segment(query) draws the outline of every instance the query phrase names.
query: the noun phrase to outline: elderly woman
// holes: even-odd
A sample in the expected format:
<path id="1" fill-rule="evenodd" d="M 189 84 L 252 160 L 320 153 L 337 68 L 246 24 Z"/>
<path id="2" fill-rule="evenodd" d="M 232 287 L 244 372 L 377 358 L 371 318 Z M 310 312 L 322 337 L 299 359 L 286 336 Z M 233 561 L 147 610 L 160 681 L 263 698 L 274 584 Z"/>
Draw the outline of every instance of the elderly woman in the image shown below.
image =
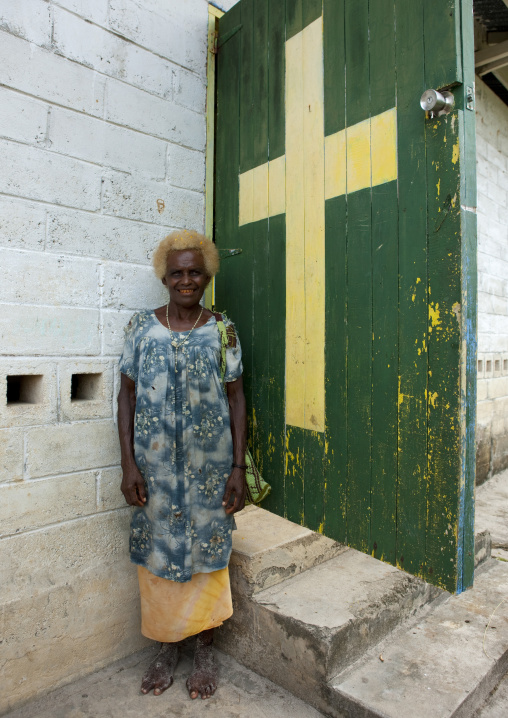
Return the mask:
<path id="1" fill-rule="evenodd" d="M 212 647 L 214 629 L 233 614 L 228 569 L 234 522 L 233 514 L 243 508 L 245 500 L 246 411 L 242 380 L 241 348 L 233 326 L 227 318 L 212 313 L 200 304 L 204 291 L 219 266 L 218 252 L 211 241 L 194 231 L 176 231 L 167 236 L 156 249 L 153 260 L 155 273 L 169 291 L 168 305 L 135 314 L 128 325 L 123 353 L 120 361 L 121 385 L 118 401 L 118 417 L 123 476 L 121 489 L 128 504 L 135 507 L 131 521 L 130 546 L 131 561 L 137 564 L 141 598 L 142 634 L 161 643 L 160 650 L 142 679 L 141 692 L 159 695 L 171 686 L 178 657 L 178 643 L 197 634 L 193 670 L 186 683 L 191 698 L 209 698 L 216 690 L 217 676 Z M 224 382 L 221 376 L 221 335 L 216 321 L 224 320 L 228 338 Z"/>

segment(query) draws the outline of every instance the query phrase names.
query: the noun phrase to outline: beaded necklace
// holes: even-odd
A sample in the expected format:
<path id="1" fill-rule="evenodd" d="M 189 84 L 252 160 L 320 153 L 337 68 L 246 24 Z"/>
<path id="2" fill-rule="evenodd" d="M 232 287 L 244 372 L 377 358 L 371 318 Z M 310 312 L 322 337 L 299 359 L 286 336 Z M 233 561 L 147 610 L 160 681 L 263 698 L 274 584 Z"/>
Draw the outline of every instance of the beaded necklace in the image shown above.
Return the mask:
<path id="1" fill-rule="evenodd" d="M 187 342 L 191 335 L 193 331 L 196 327 L 203 313 L 204 307 L 201 307 L 201 311 L 196 321 L 190 331 L 183 340 L 179 342 L 173 337 L 174 333 L 170 326 L 169 319 L 169 300 L 166 307 L 166 318 L 168 329 L 172 338 L 171 344 L 175 349 L 175 373 L 178 372 L 177 368 L 177 364 L 178 350 Z"/>

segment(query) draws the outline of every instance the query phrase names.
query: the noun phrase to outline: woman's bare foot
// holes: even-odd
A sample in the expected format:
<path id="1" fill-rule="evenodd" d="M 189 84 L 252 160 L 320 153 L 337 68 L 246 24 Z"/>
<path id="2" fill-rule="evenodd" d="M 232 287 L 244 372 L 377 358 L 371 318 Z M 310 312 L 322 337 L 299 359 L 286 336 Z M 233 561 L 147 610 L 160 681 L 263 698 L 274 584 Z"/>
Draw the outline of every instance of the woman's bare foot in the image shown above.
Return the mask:
<path id="1" fill-rule="evenodd" d="M 161 643 L 160 649 L 157 655 L 148 668 L 143 677 L 141 685 L 141 692 L 147 694 L 153 689 L 155 695 L 160 695 L 172 685 L 173 681 L 173 676 L 178 660 L 178 644 L 174 643 Z"/>
<path id="2" fill-rule="evenodd" d="M 218 676 L 218 670 L 215 662 L 213 650 L 213 629 L 198 634 L 194 658 L 193 670 L 186 683 L 191 699 L 196 699 L 200 694 L 202 699 L 210 698 L 215 692 L 217 688 Z"/>

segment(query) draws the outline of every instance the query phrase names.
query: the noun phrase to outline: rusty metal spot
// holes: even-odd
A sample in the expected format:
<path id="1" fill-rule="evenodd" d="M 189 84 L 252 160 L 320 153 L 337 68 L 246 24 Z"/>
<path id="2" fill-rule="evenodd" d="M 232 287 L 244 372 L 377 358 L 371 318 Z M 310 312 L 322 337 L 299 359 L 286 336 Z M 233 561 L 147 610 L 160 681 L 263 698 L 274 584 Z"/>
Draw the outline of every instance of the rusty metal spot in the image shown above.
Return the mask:
<path id="1" fill-rule="evenodd" d="M 403 563 L 404 561 L 404 556 L 401 556 L 400 559 L 400 563 Z"/>
<path id="2" fill-rule="evenodd" d="M 374 542 L 373 545 L 374 550 L 377 550 L 378 546 L 377 547 L 377 542 Z"/>

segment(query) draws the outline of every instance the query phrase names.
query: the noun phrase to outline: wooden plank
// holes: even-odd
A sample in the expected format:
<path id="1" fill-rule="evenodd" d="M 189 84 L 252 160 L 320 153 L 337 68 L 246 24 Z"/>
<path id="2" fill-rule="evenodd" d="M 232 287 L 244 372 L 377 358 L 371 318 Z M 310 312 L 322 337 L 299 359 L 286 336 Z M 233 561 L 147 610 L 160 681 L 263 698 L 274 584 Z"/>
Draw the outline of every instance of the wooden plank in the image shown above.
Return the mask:
<path id="1" fill-rule="evenodd" d="M 325 359 L 326 367 L 326 421 L 325 444 L 325 513 L 323 534 L 345 543 L 347 538 L 346 512 L 348 471 L 347 412 L 347 293 L 347 237 L 345 229 L 346 225 L 346 197 L 342 196 L 327 200 L 326 205 L 326 351 Z"/>
<path id="2" fill-rule="evenodd" d="M 259 164 L 256 160 L 254 148 L 256 109 L 254 102 L 255 83 L 254 72 L 253 30 L 254 24 L 254 0 L 243 0 L 239 3 L 241 14 L 241 54 L 240 58 L 241 66 L 239 91 L 240 95 L 240 172 L 246 172 Z M 221 46 L 219 53 L 223 50 Z M 227 44 L 232 40 L 228 40 Z"/>
<path id="3" fill-rule="evenodd" d="M 323 0 L 303 0 L 302 17 L 302 27 L 305 28 L 323 14 Z"/>
<path id="4" fill-rule="evenodd" d="M 396 0 L 397 43 L 396 48 L 397 82 L 398 144 L 400 160 L 399 167 L 399 365 L 398 427 L 399 435 L 397 525 L 397 564 L 415 575 L 422 575 L 425 553 L 427 496 L 427 414 L 426 403 L 427 381 L 427 195 L 425 171 L 425 120 L 421 109 L 415 99 L 425 90 L 423 43 L 423 0 L 416 0 L 411 5 L 404 0 Z"/>
<path id="5" fill-rule="evenodd" d="M 345 186 L 345 139 L 344 135 L 342 163 L 339 157 L 333 164 L 342 166 L 344 195 L 326 200 L 325 208 L 326 266 L 326 325 L 325 356 L 326 378 L 325 482 L 324 534 L 344 543 L 347 537 L 346 515 L 348 470 L 347 457 L 347 247 L 347 224 Z M 325 135 L 344 131 L 345 126 L 345 48 L 344 25 L 344 0 L 323 0 L 324 50 Z M 332 165 L 332 158 L 325 155 L 325 164 Z"/>
<path id="6" fill-rule="evenodd" d="M 348 220 L 348 394 L 348 486 L 347 509 L 348 545 L 368 552 L 370 535 L 371 477 L 371 429 L 372 343 L 372 277 L 371 254 L 371 204 L 370 169 L 368 188 L 351 193 L 350 178 L 362 175 L 362 162 L 370 165 L 370 152 L 357 155 L 354 165 L 350 165 L 350 127 L 364 121 L 370 117 L 368 0 L 345 4 L 346 72 L 346 88 L 354 88 L 354 92 L 346 91 L 346 107 L 348 162 L 347 214 Z M 354 139 L 360 136 L 356 127 Z"/>
<path id="7" fill-rule="evenodd" d="M 323 0 L 324 69 L 325 136 L 341 131 L 345 128 L 345 49 L 344 26 L 344 0 Z"/>
<path id="8" fill-rule="evenodd" d="M 427 87 L 439 89 L 462 82 L 463 78 L 460 37 L 460 7 L 462 0 L 427 0 L 424 4 L 425 33 L 426 75 Z"/>
<path id="9" fill-rule="evenodd" d="M 267 289 L 267 269 L 269 265 L 268 208 L 268 0 L 256 0 L 253 10 L 253 54 L 252 91 L 255 125 L 253 136 L 253 159 L 258 173 L 265 168 L 266 183 L 263 188 L 266 198 L 266 211 L 263 220 L 255 223 L 251 226 L 253 257 L 252 271 L 253 277 L 252 312 L 253 353 L 252 364 L 252 419 L 254 458 L 262 475 L 265 471 L 265 462 L 270 432 L 270 416 L 268 394 L 270 372 L 269 361 L 270 336 L 269 313 L 269 295 Z"/>
<path id="10" fill-rule="evenodd" d="M 286 0 L 286 40 L 288 40 L 303 29 L 303 0 Z"/>
<path id="11" fill-rule="evenodd" d="M 285 250 L 286 230 L 285 215 L 280 215 L 269 219 L 269 252 L 268 273 L 266 277 L 266 287 L 269 299 L 269 314 L 265 319 L 270 328 L 270 336 L 268 362 L 269 370 L 268 400 L 270 421 L 268 443 L 266 450 L 267 456 L 264 463 L 264 476 L 272 487 L 271 493 L 262 506 L 282 516 L 285 512 L 285 412 L 284 405 L 285 371 L 285 267 L 286 263 Z"/>
<path id="12" fill-rule="evenodd" d="M 303 28 L 303 0 L 286 0 L 286 43 L 285 47 L 286 69 L 286 116 L 293 103 L 299 109 L 285 126 L 286 138 L 286 334 L 285 338 L 286 394 L 286 436 L 285 459 L 286 517 L 298 523 L 304 522 L 304 430 L 292 424 L 292 412 L 298 414 L 299 410 L 295 400 L 288 406 L 287 388 L 304 387 L 304 374 L 293 359 L 303 347 L 303 332 L 298 328 L 303 316 L 297 286 L 304 287 L 304 232 L 303 197 L 304 175 L 302 143 L 303 126 L 302 107 L 303 87 L 302 36 L 298 34 Z"/>
<path id="13" fill-rule="evenodd" d="M 466 99 L 463 95 L 462 105 L 465 111 L 461 120 L 461 141 L 463 149 L 460 159 L 461 184 L 462 264 L 461 360 L 463 405 L 461 410 L 463 478 L 461 484 L 459 538 L 459 592 L 472 585 L 474 574 L 474 498 L 476 453 L 475 430 L 476 419 L 477 335 L 477 239 L 475 206 L 477 202 L 476 191 L 476 154 L 475 111 L 466 109 Z M 464 78 L 463 92 L 467 94 L 467 87 L 474 87 L 474 36 L 472 0 L 464 0 L 461 5 L 462 17 L 462 59 Z"/>
<path id="14" fill-rule="evenodd" d="M 286 430 L 285 461 L 285 500 L 286 498 L 285 515 L 289 520 L 303 525 L 305 519 L 304 496 L 304 452 L 305 430 L 300 428 L 287 425 Z"/>
<path id="15" fill-rule="evenodd" d="M 286 4 L 285 0 L 269 1 L 269 50 L 268 67 L 269 83 L 268 87 L 269 125 L 269 145 L 270 161 L 283 155 L 285 151 L 285 25 Z"/>
<path id="16" fill-rule="evenodd" d="M 285 409 L 284 405 L 285 385 L 285 353 L 286 279 L 285 275 L 286 257 L 285 251 L 286 237 L 285 213 L 269 218 L 268 269 L 265 284 L 268 296 L 268 315 L 265 320 L 270 329 L 268 364 L 269 368 L 268 399 L 270 423 L 264 473 L 272 488 L 271 494 L 264 503 L 265 508 L 284 516 L 285 506 L 285 474 Z M 268 69 L 268 124 L 270 160 L 283 157 L 285 150 L 285 0 L 269 1 L 269 16 L 268 39 L 269 48 Z M 283 188 L 283 206 L 285 212 L 285 166 L 284 172 L 278 182 Z"/>
<path id="17" fill-rule="evenodd" d="M 428 264 L 429 280 L 428 330 L 429 362 L 428 401 L 428 467 L 429 483 L 425 573 L 428 580 L 452 592 L 456 590 L 458 578 L 457 556 L 459 523 L 459 491 L 461 474 L 460 373 L 461 258 L 459 130 L 458 114 L 454 113 L 426 124 L 427 156 L 429 260 Z"/>
<path id="18" fill-rule="evenodd" d="M 395 9 L 393 0 L 378 0 L 369 6 L 370 49 L 371 115 L 380 117 L 372 121 L 371 148 L 374 185 L 379 179 L 382 183 L 372 188 L 373 350 L 372 377 L 372 435 L 371 526 L 370 551 L 372 555 L 393 564 L 396 556 L 396 519 L 398 432 L 398 234 L 398 204 L 397 181 L 385 182 L 393 172 L 389 167 L 397 169 L 396 154 L 396 141 L 390 129 L 390 122 L 397 120 L 388 110 L 396 106 L 395 63 Z M 396 155 L 390 158 L 390 143 Z"/>
<path id="19" fill-rule="evenodd" d="M 304 130 L 303 108 L 304 98 L 303 67 L 303 33 L 299 32 L 286 42 L 286 422 L 293 426 L 304 427 L 305 411 L 305 222 L 305 175 L 303 134 Z"/>

